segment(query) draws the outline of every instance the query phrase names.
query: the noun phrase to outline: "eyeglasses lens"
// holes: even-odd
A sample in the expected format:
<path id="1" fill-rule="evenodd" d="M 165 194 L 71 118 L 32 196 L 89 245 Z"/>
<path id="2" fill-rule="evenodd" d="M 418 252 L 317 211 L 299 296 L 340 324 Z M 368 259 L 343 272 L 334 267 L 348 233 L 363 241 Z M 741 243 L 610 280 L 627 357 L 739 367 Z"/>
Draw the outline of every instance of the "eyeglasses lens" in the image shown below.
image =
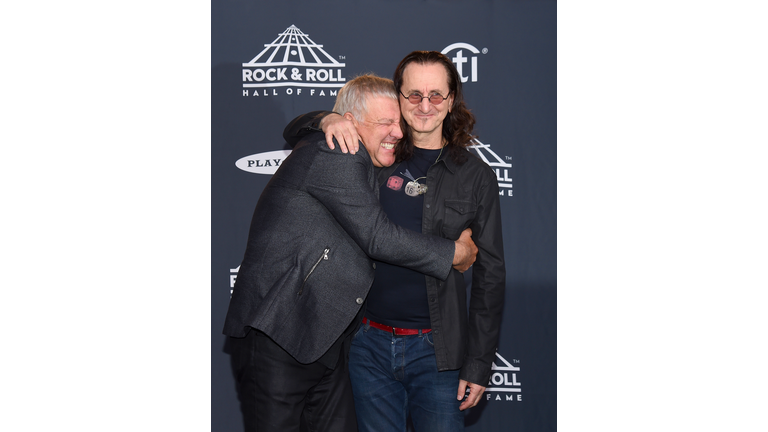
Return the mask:
<path id="1" fill-rule="evenodd" d="M 443 102 L 446 98 L 441 95 L 437 94 L 433 94 L 427 98 L 430 102 L 430 103 L 434 105 L 438 105 Z M 408 96 L 408 100 L 413 104 L 419 104 L 425 97 L 418 94 L 412 94 Z"/>

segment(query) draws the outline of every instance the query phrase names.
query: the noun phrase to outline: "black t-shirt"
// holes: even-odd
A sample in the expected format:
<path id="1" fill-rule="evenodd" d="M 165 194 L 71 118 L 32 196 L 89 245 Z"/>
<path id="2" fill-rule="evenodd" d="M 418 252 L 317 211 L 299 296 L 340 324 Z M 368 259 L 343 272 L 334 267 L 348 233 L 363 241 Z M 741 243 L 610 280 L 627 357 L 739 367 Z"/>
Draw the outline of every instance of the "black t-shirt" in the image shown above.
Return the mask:
<path id="1" fill-rule="evenodd" d="M 370 320 L 393 327 L 423 329 L 431 327 L 429 314 L 425 276 L 421 273 L 402 267 L 376 261 L 375 279 L 367 299 L 366 315 Z M 392 174 L 380 187 L 380 201 L 384 211 L 390 220 L 400 226 L 422 233 L 423 193 L 412 197 L 406 194 L 409 182 L 415 181 L 422 185 L 426 185 L 427 170 L 433 165 L 440 154 L 440 149 L 430 150 L 415 148 L 413 157 L 409 160 L 402 162 Z"/>

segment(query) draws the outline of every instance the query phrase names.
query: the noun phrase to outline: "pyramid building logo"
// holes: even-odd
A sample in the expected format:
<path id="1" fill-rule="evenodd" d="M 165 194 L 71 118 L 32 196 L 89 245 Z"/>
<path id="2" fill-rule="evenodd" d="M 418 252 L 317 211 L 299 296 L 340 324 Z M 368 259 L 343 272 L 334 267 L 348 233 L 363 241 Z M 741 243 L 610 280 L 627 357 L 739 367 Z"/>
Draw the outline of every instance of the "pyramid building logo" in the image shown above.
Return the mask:
<path id="1" fill-rule="evenodd" d="M 475 154 L 492 168 L 496 173 L 498 184 L 500 188 L 500 195 L 512 196 L 512 190 L 513 186 L 512 179 L 509 175 L 509 170 L 512 166 L 512 164 L 506 162 L 491 149 L 489 144 L 484 144 L 476 138 L 472 140 L 473 144 L 468 146 Z"/>
<path id="2" fill-rule="evenodd" d="M 250 61 L 242 64 L 243 95 L 248 97 L 248 90 L 253 89 L 253 96 L 287 94 L 302 94 L 302 88 L 311 87 L 305 93 L 336 96 L 337 90 L 329 91 L 322 90 L 328 88 L 339 89 L 345 84 L 346 78 L 342 75 L 345 64 L 338 61 L 323 49 L 323 45 L 315 43 L 310 37 L 292 24 L 272 42 L 264 45 L 264 49 Z M 287 87 L 278 93 L 279 87 Z"/>

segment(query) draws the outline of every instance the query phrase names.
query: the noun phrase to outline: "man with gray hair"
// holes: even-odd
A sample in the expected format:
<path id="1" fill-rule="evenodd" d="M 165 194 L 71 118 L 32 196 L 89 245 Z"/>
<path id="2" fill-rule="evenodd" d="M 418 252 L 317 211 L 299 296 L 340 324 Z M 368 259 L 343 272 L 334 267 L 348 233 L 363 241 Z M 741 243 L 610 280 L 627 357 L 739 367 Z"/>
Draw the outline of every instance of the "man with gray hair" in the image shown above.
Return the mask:
<path id="1" fill-rule="evenodd" d="M 350 338 L 363 316 L 362 306 L 373 281 L 375 265 L 371 258 L 412 269 L 444 280 L 453 268 L 463 272 L 474 262 L 477 251 L 467 229 L 457 241 L 421 234 L 400 227 L 388 220 L 379 203 L 377 182 L 374 167 L 390 166 L 394 161 L 394 147 L 402 137 L 398 100 L 392 80 L 364 74 L 348 82 L 339 92 L 334 110 L 353 122 L 366 151 L 345 155 L 339 148 L 329 149 L 324 134 L 318 131 L 305 136 L 281 165 L 260 196 L 252 220 L 245 253 L 234 288 L 223 332 L 230 336 L 232 361 L 246 431 L 356 431 L 357 427 L 347 366 Z"/>

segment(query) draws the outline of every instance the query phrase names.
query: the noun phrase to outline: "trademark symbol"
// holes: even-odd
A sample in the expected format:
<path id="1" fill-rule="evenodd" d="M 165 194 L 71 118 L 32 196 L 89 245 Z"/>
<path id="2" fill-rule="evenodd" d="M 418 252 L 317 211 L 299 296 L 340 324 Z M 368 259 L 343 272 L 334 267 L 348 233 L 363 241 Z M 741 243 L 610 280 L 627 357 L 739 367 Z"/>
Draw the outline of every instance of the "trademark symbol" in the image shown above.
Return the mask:
<path id="1" fill-rule="evenodd" d="M 520 363 L 520 360 L 516 359 L 513 359 L 513 363 Z"/>
<path id="2" fill-rule="evenodd" d="M 489 48 L 483 48 L 482 51 L 483 54 L 487 54 L 489 50 L 487 49 Z"/>
<path id="3" fill-rule="evenodd" d="M 341 55 L 339 56 L 339 60 L 345 60 L 345 56 Z"/>

